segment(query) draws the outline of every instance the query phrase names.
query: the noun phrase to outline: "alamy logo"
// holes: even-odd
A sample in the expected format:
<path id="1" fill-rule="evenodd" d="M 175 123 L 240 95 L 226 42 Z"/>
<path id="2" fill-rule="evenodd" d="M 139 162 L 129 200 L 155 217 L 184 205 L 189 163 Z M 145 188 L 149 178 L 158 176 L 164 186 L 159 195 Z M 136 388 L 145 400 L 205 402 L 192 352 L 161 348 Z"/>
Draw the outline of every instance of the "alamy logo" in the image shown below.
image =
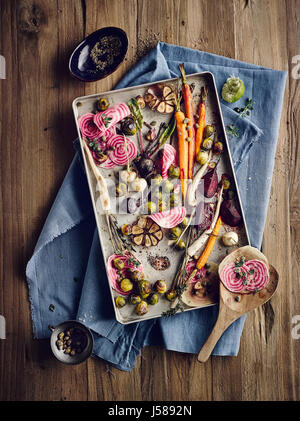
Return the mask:
<path id="1" fill-rule="evenodd" d="M 292 338 L 297 340 L 298 339 L 300 338 L 300 315 L 294 315 L 292 319 L 293 328 L 292 329 Z"/>
<path id="2" fill-rule="evenodd" d="M 6 322 L 4 316 L 0 315 L 0 339 L 6 339 Z"/>
<path id="3" fill-rule="evenodd" d="M 0 79 L 5 79 L 6 77 L 6 64 L 5 57 L 1 55 L 0 56 Z"/>
<path id="4" fill-rule="evenodd" d="M 292 63 L 295 64 L 297 64 L 293 67 L 292 72 L 292 78 L 298 80 L 300 77 L 300 55 L 297 55 L 292 57 Z"/>

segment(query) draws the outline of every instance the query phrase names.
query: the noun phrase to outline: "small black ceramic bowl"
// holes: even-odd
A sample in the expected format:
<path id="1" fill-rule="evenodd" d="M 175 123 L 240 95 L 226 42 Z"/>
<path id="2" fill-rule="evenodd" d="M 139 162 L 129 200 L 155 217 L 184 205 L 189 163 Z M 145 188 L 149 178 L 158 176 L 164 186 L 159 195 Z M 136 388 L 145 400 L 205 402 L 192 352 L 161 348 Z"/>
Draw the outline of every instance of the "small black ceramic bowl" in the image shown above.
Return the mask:
<path id="1" fill-rule="evenodd" d="M 126 34 L 122 29 L 114 27 L 105 27 L 93 32 L 76 47 L 71 56 L 69 62 L 69 69 L 72 75 L 81 81 L 90 82 L 96 81 L 105 78 L 116 70 L 125 58 L 128 48 L 128 38 Z"/>

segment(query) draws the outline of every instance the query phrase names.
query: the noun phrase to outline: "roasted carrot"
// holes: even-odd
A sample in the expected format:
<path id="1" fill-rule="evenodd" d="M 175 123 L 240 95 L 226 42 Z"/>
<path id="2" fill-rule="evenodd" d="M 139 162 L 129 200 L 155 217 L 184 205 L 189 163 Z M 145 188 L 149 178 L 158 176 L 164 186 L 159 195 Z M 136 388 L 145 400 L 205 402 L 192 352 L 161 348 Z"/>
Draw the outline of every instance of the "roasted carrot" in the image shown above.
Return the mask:
<path id="1" fill-rule="evenodd" d="M 177 105 L 177 109 L 175 113 L 176 126 L 177 130 L 178 144 L 179 156 L 180 178 L 182 190 L 182 195 L 183 199 L 185 198 L 187 182 L 188 166 L 188 144 L 187 137 L 188 139 L 188 134 L 185 123 L 184 124 L 185 117 L 184 113 L 179 109 L 179 102 Z"/>
<path id="2" fill-rule="evenodd" d="M 193 177 L 194 166 L 196 149 L 195 148 L 195 130 L 194 125 L 195 123 L 194 118 L 194 114 L 192 100 L 192 93 L 190 87 L 187 82 L 184 66 L 182 62 L 179 67 L 182 77 L 182 95 L 184 100 L 185 114 L 188 121 L 187 125 L 188 137 L 188 179 L 192 179 Z"/>
<path id="3" fill-rule="evenodd" d="M 201 100 L 198 109 L 198 120 L 196 125 L 197 129 L 196 128 L 195 146 L 195 150 L 196 156 L 199 151 L 201 147 L 203 139 L 203 136 L 205 125 L 206 108 L 207 90 L 204 86 L 201 89 Z"/>
<path id="4" fill-rule="evenodd" d="M 211 234 L 209 239 L 203 252 L 199 258 L 196 265 L 197 269 L 201 269 L 205 266 L 212 251 L 222 223 L 221 217 L 219 216 L 215 226 Z"/>

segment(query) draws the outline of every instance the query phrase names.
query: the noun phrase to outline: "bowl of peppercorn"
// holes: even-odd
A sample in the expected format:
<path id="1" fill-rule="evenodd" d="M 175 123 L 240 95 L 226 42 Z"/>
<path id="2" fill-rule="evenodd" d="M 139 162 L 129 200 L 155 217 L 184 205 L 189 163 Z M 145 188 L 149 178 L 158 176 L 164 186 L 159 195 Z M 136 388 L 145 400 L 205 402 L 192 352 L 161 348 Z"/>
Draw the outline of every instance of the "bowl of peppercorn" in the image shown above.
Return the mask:
<path id="1" fill-rule="evenodd" d="M 94 342 L 93 336 L 89 328 L 82 323 L 75 320 L 68 320 L 54 327 L 48 326 L 52 333 L 50 339 L 50 343 L 53 354 L 60 362 L 73 365 L 81 363 L 91 356 Z"/>
<path id="2" fill-rule="evenodd" d="M 92 33 L 86 38 L 76 47 L 71 56 L 69 62 L 69 69 L 71 74 L 76 78 L 82 81 L 89 82 L 97 81 L 106 77 L 115 71 L 124 60 L 128 49 L 128 38 L 126 33 L 122 29 L 115 27 L 104 27 Z"/>

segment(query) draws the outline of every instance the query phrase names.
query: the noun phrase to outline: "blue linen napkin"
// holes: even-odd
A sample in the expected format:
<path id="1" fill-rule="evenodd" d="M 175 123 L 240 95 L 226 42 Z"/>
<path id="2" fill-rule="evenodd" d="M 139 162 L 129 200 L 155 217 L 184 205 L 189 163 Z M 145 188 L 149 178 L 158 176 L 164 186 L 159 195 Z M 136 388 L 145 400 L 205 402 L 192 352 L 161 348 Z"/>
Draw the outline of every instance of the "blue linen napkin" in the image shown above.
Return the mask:
<path id="1" fill-rule="evenodd" d="M 49 337 L 48 325 L 55 325 L 64 320 L 76 318 L 91 328 L 95 339 L 94 354 L 109 362 L 114 366 L 125 371 L 131 370 L 140 351 L 145 345 L 160 345 L 169 350 L 191 353 L 198 353 L 216 321 L 218 306 L 209 307 L 179 314 L 169 318 L 161 318 L 123 326 L 115 320 L 90 198 L 80 153 L 77 152 L 49 214 L 32 257 L 28 263 L 26 271 L 31 305 L 34 336 L 40 338 Z M 214 74 L 219 92 L 226 79 L 233 74 L 240 77 L 245 83 L 246 90 L 242 99 L 232 105 L 221 101 L 223 116 L 226 125 L 236 125 L 241 136 L 230 138 L 230 145 L 251 243 L 260 249 L 268 204 L 286 76 L 286 72 L 278 71 L 199 51 L 159 42 L 157 46 L 128 73 L 115 88 L 121 88 L 178 76 L 178 64 L 184 61 L 187 74 L 208 70 Z M 237 355 L 245 317 L 242 317 L 230 326 L 222 336 L 213 351 L 213 355 Z M 255 104 L 250 118 L 240 118 L 232 108 L 244 106 L 246 98 L 252 98 Z"/>

